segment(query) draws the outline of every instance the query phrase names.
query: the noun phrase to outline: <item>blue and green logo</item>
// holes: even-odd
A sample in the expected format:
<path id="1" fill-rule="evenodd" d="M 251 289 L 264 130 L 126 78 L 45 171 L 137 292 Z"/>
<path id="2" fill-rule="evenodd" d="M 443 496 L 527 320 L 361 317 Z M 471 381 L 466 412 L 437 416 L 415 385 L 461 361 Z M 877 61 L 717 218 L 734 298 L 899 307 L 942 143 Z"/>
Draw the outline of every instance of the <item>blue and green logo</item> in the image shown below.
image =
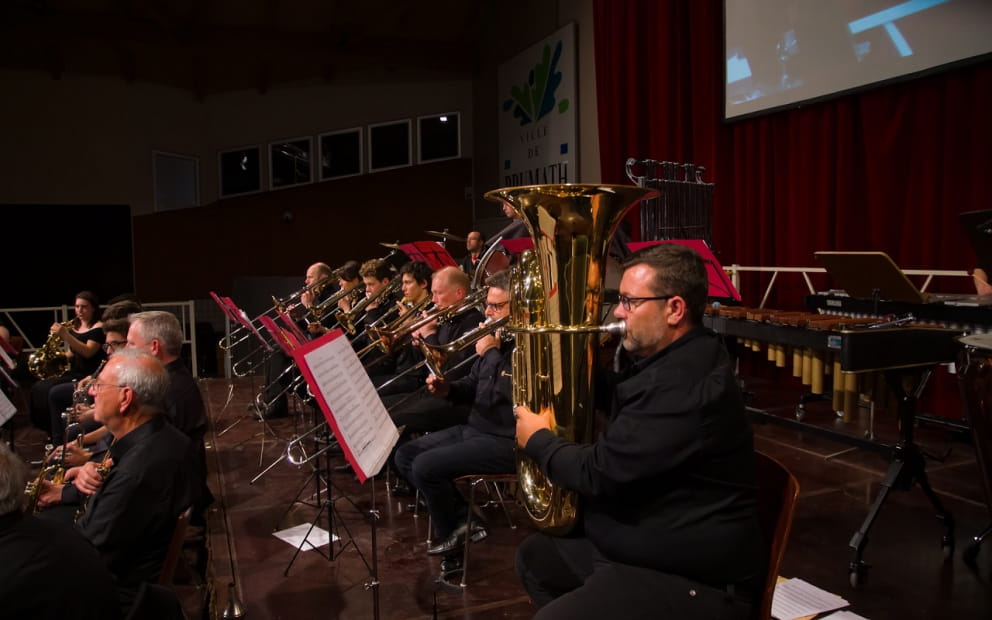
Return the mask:
<path id="1" fill-rule="evenodd" d="M 568 99 L 556 100 L 556 92 L 562 81 L 562 74 L 558 69 L 558 63 L 562 55 L 563 41 L 556 42 L 553 57 L 549 45 L 544 46 L 542 58 L 529 73 L 526 83 L 521 86 L 513 86 L 510 90 L 510 97 L 503 102 L 502 107 L 504 112 L 512 110 L 513 117 L 519 119 L 521 127 L 541 119 L 551 113 L 557 108 L 559 115 L 568 111 L 569 103 Z"/>

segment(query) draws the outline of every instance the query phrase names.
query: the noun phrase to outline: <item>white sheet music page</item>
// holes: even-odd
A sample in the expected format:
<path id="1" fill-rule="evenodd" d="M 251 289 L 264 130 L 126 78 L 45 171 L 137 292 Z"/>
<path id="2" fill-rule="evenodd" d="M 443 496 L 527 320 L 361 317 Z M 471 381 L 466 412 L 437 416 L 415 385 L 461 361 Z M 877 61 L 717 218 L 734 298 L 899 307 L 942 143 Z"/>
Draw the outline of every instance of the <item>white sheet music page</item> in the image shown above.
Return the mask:
<path id="1" fill-rule="evenodd" d="M 399 433 L 350 343 L 340 330 L 334 331 L 300 348 L 298 360 L 302 371 L 356 474 L 362 482 L 380 471 L 399 437 Z"/>
<path id="2" fill-rule="evenodd" d="M 789 620 L 835 610 L 848 605 L 847 600 L 816 587 L 801 579 L 794 578 L 777 584 L 774 593 L 772 607 L 772 616 L 780 620 Z"/>
<path id="3" fill-rule="evenodd" d="M 16 408 L 3 391 L 0 391 L 0 425 L 4 424 L 16 414 L 17 410 Z"/>

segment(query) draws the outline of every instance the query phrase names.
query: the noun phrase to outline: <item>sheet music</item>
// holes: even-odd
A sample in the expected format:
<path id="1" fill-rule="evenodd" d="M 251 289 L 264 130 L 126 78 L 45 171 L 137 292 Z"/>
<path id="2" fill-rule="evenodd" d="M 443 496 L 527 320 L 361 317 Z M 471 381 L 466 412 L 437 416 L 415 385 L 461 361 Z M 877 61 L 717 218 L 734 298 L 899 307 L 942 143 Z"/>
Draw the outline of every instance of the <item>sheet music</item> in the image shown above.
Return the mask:
<path id="1" fill-rule="evenodd" d="M 399 433 L 350 343 L 339 329 L 301 348 L 298 361 L 304 375 L 345 453 L 361 482 L 380 471 L 399 437 Z"/>
<path id="2" fill-rule="evenodd" d="M 16 408 L 3 391 L 0 391 L 0 425 L 4 424 L 16 414 L 17 410 Z"/>
<path id="3" fill-rule="evenodd" d="M 772 616 L 781 620 L 789 620 L 834 610 L 849 605 L 846 600 L 810 584 L 801 579 L 795 578 L 777 584 L 774 593 L 772 607 Z"/>

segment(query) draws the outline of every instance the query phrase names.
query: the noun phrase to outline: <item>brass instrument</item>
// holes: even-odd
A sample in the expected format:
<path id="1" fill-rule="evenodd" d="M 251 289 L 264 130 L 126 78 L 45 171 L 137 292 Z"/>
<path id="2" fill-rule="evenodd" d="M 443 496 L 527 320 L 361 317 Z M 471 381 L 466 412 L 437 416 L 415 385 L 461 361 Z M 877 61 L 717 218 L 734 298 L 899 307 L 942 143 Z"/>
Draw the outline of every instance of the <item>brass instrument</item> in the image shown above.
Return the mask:
<path id="1" fill-rule="evenodd" d="M 387 356 L 393 349 L 393 344 L 396 342 L 392 335 L 406 322 L 416 319 L 419 313 L 425 310 L 431 301 L 430 295 L 423 297 L 419 302 L 413 303 L 404 298 L 401 302 L 407 310 L 400 315 L 398 307 L 393 308 L 367 327 L 366 332 L 370 343 L 357 352 L 360 359 L 367 353 L 377 347 Z M 397 317 L 392 317 L 392 313 L 398 313 Z"/>
<path id="2" fill-rule="evenodd" d="M 45 465 L 54 452 L 54 448 L 50 445 L 47 445 L 45 458 L 43 459 L 41 468 L 38 474 L 34 480 L 28 482 L 25 487 L 25 514 L 34 514 L 38 511 L 37 503 L 42 487 L 42 482 L 47 481 L 54 485 L 60 485 L 63 483 L 65 474 L 64 459 L 64 451 L 58 462 Z"/>
<path id="3" fill-rule="evenodd" d="M 104 454 L 102 459 L 96 470 L 100 477 L 105 479 L 111 469 L 111 465 L 110 461 L 111 457 L 111 449 L 116 441 L 115 437 Z M 89 500 L 91 496 L 85 496 L 75 514 L 74 518 L 74 522 L 78 522 L 78 521 L 86 511 Z"/>
<path id="4" fill-rule="evenodd" d="M 337 317 L 339 325 L 352 335 L 356 334 L 356 326 L 358 319 L 365 311 L 367 307 L 373 303 L 381 301 L 388 298 L 402 286 L 402 280 L 398 277 L 393 277 L 387 285 L 381 288 L 373 294 L 362 299 L 349 310 L 340 312 Z"/>
<path id="5" fill-rule="evenodd" d="M 364 284 L 359 284 L 350 289 L 346 289 L 342 288 L 321 302 L 313 305 L 307 310 L 307 317 L 319 323 L 329 311 L 333 313 L 337 310 L 337 303 L 346 297 L 351 297 L 353 307 L 360 296 L 364 295 Z"/>
<path id="6" fill-rule="evenodd" d="M 28 370 L 36 377 L 43 380 L 58 377 L 69 370 L 69 360 L 63 348 L 63 339 L 55 333 L 51 333 L 43 345 L 29 356 L 28 363 Z M 74 326 L 72 320 L 60 324 L 68 330 Z"/>
<path id="7" fill-rule="evenodd" d="M 427 296 L 411 307 L 408 312 L 397 317 L 389 323 L 383 326 L 371 325 L 368 329 L 368 334 L 372 344 L 359 352 L 359 356 L 374 345 L 379 347 L 384 353 L 389 354 L 395 351 L 413 331 L 430 321 L 417 314 L 425 311 L 430 315 L 435 314 L 435 309 L 429 306 L 431 299 Z"/>
<path id="8" fill-rule="evenodd" d="M 623 322 L 600 326 L 601 306 L 609 240 L 624 215 L 637 201 L 657 195 L 657 191 L 638 187 L 570 184 L 506 188 L 488 192 L 485 198 L 507 204 L 519 214 L 531 233 L 535 249 L 524 252 L 511 272 L 511 317 L 507 330 L 514 334 L 516 345 L 513 355 L 512 379 L 515 402 L 538 412 L 550 409 L 552 431 L 571 442 L 588 443 L 592 441 L 594 406 L 592 389 L 597 340 L 602 332 L 623 332 Z M 578 496 L 551 483 L 536 464 L 518 449 L 516 458 L 521 500 L 537 528 L 552 534 L 563 534 L 572 529 L 578 518 Z"/>
<path id="9" fill-rule="evenodd" d="M 423 341 L 417 344 L 424 355 L 426 364 L 431 373 L 440 378 L 444 378 L 444 365 L 451 356 L 474 344 L 480 339 L 497 331 L 509 322 L 510 316 L 489 320 L 476 328 L 467 332 L 457 339 L 447 344 L 441 345 L 432 345 Z"/>
<path id="10" fill-rule="evenodd" d="M 377 341 L 381 342 L 381 347 L 389 352 L 393 352 L 419 329 L 434 321 L 441 323 L 448 321 L 484 303 L 488 289 L 483 288 L 470 294 L 457 303 L 444 308 L 434 307 L 426 311 L 426 315 L 408 324 L 403 324 L 399 327 L 391 331 L 384 329 L 370 330 L 370 336 L 374 336 Z"/>
<path id="11" fill-rule="evenodd" d="M 276 312 L 288 313 L 299 306 L 299 299 L 304 293 L 311 292 L 317 294 L 334 281 L 336 272 L 330 276 L 321 278 L 310 284 L 305 286 L 282 298 L 276 298 L 273 294 L 271 298 L 273 303 L 269 308 L 250 320 L 251 324 L 257 324 L 259 319 L 264 316 L 272 315 Z M 222 338 L 218 345 L 220 349 L 226 351 L 243 341 L 253 336 L 244 326 L 239 325 L 232 330 L 229 336 Z"/>

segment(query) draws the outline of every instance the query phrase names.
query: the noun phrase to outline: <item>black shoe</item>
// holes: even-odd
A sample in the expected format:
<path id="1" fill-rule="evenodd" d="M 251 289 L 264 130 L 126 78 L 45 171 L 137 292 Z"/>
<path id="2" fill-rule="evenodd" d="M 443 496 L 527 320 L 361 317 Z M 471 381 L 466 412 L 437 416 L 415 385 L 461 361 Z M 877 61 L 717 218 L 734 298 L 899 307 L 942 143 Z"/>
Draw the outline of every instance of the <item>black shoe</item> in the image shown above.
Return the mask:
<path id="1" fill-rule="evenodd" d="M 414 494 L 413 490 L 405 479 L 401 478 L 397 478 L 395 484 L 390 488 L 390 493 L 394 496 L 412 497 Z"/>
<path id="2" fill-rule="evenodd" d="M 467 524 L 462 523 L 443 541 L 437 545 L 428 548 L 426 552 L 430 555 L 436 555 L 449 554 L 463 547 L 466 538 Z M 472 531 L 470 537 L 473 542 L 478 542 L 484 539 L 488 534 L 484 526 L 478 523 L 473 523 Z"/>

